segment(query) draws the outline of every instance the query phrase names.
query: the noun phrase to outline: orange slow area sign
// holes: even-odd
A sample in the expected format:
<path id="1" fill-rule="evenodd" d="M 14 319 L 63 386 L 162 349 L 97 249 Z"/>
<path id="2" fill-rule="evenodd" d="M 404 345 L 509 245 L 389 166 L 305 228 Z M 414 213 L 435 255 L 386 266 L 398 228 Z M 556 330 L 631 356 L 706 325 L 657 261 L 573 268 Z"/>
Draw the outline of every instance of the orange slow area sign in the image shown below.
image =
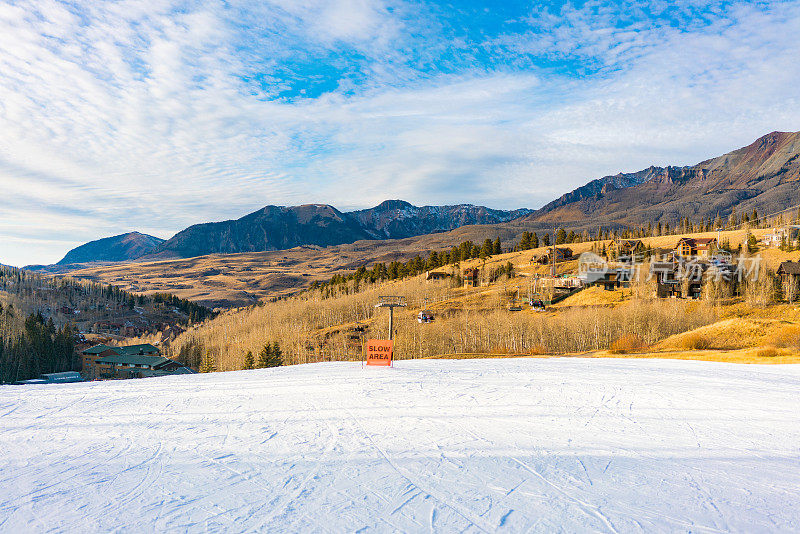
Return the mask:
<path id="1" fill-rule="evenodd" d="M 389 340 L 368 340 L 366 347 L 366 365 L 385 366 L 390 366 L 392 362 L 393 341 Z"/>

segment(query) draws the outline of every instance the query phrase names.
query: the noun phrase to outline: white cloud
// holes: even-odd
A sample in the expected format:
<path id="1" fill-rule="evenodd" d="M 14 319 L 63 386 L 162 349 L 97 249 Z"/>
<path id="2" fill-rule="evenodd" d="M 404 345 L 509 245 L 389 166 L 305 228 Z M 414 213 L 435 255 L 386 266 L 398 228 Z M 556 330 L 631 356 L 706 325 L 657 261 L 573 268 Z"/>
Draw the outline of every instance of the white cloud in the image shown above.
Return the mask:
<path id="1" fill-rule="evenodd" d="M 616 12 L 596 3 L 555 14 L 533 13 L 530 31 L 488 38 L 482 46 L 512 66 L 531 53 L 565 68 L 499 68 L 498 63 L 418 71 L 415 63 L 428 63 L 451 45 L 469 55 L 480 51 L 460 40 L 427 42 L 435 22 L 410 18 L 412 8 L 362 0 L 208 4 L 175 8 L 169 1 L 129 1 L 72 5 L 40 1 L 0 6 L 0 229 L 0 262 L 54 262 L 74 243 L 135 229 L 165 237 L 191 223 L 239 216 L 268 203 L 329 202 L 343 208 L 363 207 L 387 198 L 404 198 L 418 204 L 472 202 L 498 207 L 537 206 L 597 176 L 659 164 L 689 164 L 742 145 L 773 129 L 797 130 L 800 119 L 796 90 L 800 81 L 800 3 L 727 6 L 701 23 L 647 25 L 646 21 L 614 24 Z M 286 84 L 273 70 L 296 58 L 306 66 L 327 60 L 353 75 L 319 98 L 273 99 L 270 84 Z M 568 71 L 570 65 L 592 71 L 580 77 Z M 692 22 L 691 6 L 674 16 Z M 455 56 L 441 60 L 449 65 L 459 62 Z M 263 74 L 266 88 L 253 80 Z M 21 213 L 29 231 L 20 230 Z"/>

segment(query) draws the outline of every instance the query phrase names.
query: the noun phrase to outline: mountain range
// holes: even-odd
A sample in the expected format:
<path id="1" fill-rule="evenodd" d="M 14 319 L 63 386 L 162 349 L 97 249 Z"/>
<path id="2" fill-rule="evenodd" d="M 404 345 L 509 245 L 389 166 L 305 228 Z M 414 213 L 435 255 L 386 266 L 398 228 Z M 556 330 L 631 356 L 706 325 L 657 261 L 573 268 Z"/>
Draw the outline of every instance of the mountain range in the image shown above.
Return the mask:
<path id="1" fill-rule="evenodd" d="M 662 222 L 673 224 L 685 216 L 696 220 L 727 216 L 734 209 L 744 212 L 756 209 L 762 214 L 772 213 L 800 203 L 800 132 L 771 132 L 745 147 L 691 166 L 650 167 L 634 173 L 622 173 L 593 180 L 536 210 L 524 209 L 506 211 L 471 205 L 431 206 L 418 207 L 402 200 L 387 200 L 373 208 L 344 213 L 327 204 L 310 204 L 288 207 L 271 205 L 238 219 L 192 225 L 166 241 L 136 232 L 90 242 L 70 251 L 57 265 L 108 261 L 152 260 L 195 257 L 214 253 L 234 253 L 283 250 L 301 246 L 331 246 L 366 240 L 404 239 L 481 225 L 481 232 L 502 235 L 506 239 L 527 229 L 549 231 L 559 226 L 577 230 L 607 226 Z"/>
<path id="2" fill-rule="evenodd" d="M 433 206 L 418 207 L 402 200 L 387 200 L 373 208 L 343 213 L 331 205 L 311 204 L 287 207 L 270 205 L 235 220 L 197 224 L 186 228 L 167 240 L 136 232 L 101 239 L 84 244 L 70 251 L 55 265 L 64 266 L 97 262 L 116 262 L 142 259 L 151 260 L 195 257 L 215 253 L 234 253 L 282 250 L 302 246 L 327 246 L 351 243 L 361 240 L 399 239 L 447 231 L 466 225 L 503 223 L 531 213 L 529 209 L 506 211 L 471 205 Z M 35 269 L 45 266 L 28 266 Z"/>
<path id="3" fill-rule="evenodd" d="M 268 206 L 236 220 L 194 225 L 180 232 L 159 246 L 150 256 L 154 259 L 197 256 L 212 253 L 233 253 L 281 250 L 306 245 L 322 247 L 375 239 L 397 239 L 447 231 L 466 225 L 503 223 L 533 212 L 525 209 L 510 211 L 495 210 L 480 206 L 466 205 L 418 207 L 400 200 L 388 200 L 373 208 L 345 213 L 327 204 L 310 204 L 290 207 Z"/>
<path id="4" fill-rule="evenodd" d="M 658 222 L 674 223 L 683 217 L 713 219 L 718 215 L 725 217 L 735 208 L 741 213 L 755 209 L 762 214 L 772 213 L 800 203 L 800 132 L 771 132 L 745 147 L 691 166 L 650 167 L 635 173 L 614 175 L 595 180 L 553 201 L 525 218 L 528 222 L 567 224 L 577 225 L 589 219 L 594 225 L 613 221 L 629 223 Z"/>

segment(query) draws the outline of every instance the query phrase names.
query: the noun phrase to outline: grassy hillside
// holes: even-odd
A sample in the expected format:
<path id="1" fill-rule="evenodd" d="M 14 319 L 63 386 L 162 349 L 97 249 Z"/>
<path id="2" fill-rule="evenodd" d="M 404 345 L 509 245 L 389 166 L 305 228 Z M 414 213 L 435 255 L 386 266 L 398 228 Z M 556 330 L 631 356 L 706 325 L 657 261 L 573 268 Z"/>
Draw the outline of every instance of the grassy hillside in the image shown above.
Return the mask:
<path id="1" fill-rule="evenodd" d="M 403 295 L 409 306 L 396 312 L 396 351 L 399 358 L 434 357 L 445 354 L 576 354 L 616 348 L 617 352 L 674 351 L 685 347 L 668 341 L 737 315 L 755 321 L 779 308 L 754 305 L 746 294 L 728 301 L 656 300 L 638 286 L 611 292 L 593 288 L 577 293 L 542 313 L 526 308 L 517 312 L 509 311 L 509 304 L 515 296 L 526 297 L 534 275 L 549 272 L 549 267 L 533 263 L 533 259 L 547 250 L 541 248 L 497 255 L 485 260 L 462 262 L 458 270 L 477 265 L 484 273 L 511 262 L 515 274 L 477 288 L 454 287 L 451 281 L 425 281 L 423 275 L 400 281 L 371 284 L 340 283 L 331 297 L 325 297 L 329 292 L 312 291 L 287 299 L 224 313 L 212 321 L 191 329 L 177 338 L 169 349 L 174 357 L 196 364 L 208 354 L 219 370 L 242 369 L 246 352 L 258 353 L 266 343 L 280 343 L 286 363 L 361 359 L 364 339 L 388 337 L 388 311 L 374 307 L 382 294 Z M 765 262 L 771 268 L 787 258 L 800 258 L 800 252 L 787 253 L 773 249 L 764 252 Z M 753 344 L 730 344 L 710 343 L 688 348 L 726 351 L 745 347 L 752 348 Z M 652 247 L 670 247 L 678 240 L 674 235 L 644 239 Z M 776 354 L 788 355 L 800 342 L 789 334 Z M 800 324 L 800 316 L 791 314 L 791 305 L 778 312 L 788 325 Z M 437 316 L 433 323 L 421 324 L 416 321 L 418 311 L 429 309 Z M 578 267 L 575 260 L 558 264 L 559 273 L 572 273 Z M 722 237 L 734 243 L 744 238 L 744 231 L 723 233 Z M 571 245 L 576 254 L 598 246 L 592 242 Z M 456 273 L 455 265 L 441 269 Z M 773 342 L 764 338 L 765 346 Z"/>
<path id="2" fill-rule="evenodd" d="M 518 236 L 528 227 L 514 227 L 505 225 L 463 227 L 450 232 L 400 240 L 358 242 L 354 244 L 323 248 L 301 247 L 285 251 L 201 256 L 187 259 L 91 266 L 70 272 L 70 277 L 114 285 L 125 290 L 146 295 L 165 291 L 210 307 L 230 308 L 252 305 L 261 300 L 292 295 L 302 291 L 313 283 L 330 279 L 334 274 L 353 271 L 360 266 L 377 262 L 406 261 L 420 254 L 424 256 L 431 251 L 441 251 L 469 240 L 479 244 L 483 239 L 499 237 L 506 247 L 510 247 L 518 242 Z M 532 273 L 530 263 L 532 256 L 546 252 L 546 248 L 534 249 L 492 257 L 487 265 L 494 266 L 510 261 Z M 679 237 L 674 235 L 643 239 L 652 247 L 672 247 Z M 736 245 L 744 239 L 745 230 L 722 232 L 722 238 Z M 569 245 L 578 254 L 591 248 L 591 243 L 578 243 Z M 778 258 L 771 250 L 764 253 L 772 266 Z M 717 237 L 716 232 L 690 234 L 694 236 Z M 770 230 L 757 229 L 752 232 L 759 237 Z M 575 269 L 575 263 L 562 266 L 563 270 Z M 545 273 L 548 268 L 540 268 L 540 272 Z"/>

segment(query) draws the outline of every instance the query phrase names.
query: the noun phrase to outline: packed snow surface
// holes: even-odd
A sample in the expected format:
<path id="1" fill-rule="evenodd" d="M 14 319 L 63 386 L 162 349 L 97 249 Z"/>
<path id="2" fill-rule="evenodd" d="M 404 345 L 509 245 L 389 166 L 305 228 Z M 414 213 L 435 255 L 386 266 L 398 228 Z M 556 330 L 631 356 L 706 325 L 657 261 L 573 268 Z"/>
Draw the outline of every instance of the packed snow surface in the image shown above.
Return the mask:
<path id="1" fill-rule="evenodd" d="M 565 358 L 398 362 L 394 368 L 362 368 L 359 363 L 326 363 L 261 370 L 111 382 L 0 387 L 0 532 L 227 532 L 250 531 L 334 532 L 368 531 L 443 532 L 602 531 L 781 532 L 800 531 L 800 366 L 740 366 L 704 362 Z"/>

